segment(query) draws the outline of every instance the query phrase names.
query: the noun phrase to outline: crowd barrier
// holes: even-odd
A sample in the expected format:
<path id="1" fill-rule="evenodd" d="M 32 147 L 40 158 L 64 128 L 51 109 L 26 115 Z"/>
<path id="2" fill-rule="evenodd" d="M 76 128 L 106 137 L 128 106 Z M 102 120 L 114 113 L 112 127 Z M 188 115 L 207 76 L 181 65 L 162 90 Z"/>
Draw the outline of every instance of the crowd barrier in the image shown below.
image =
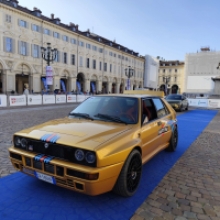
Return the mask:
<path id="1" fill-rule="evenodd" d="M 220 99 L 203 99 L 205 98 L 199 99 L 192 99 L 188 98 L 188 100 L 189 106 L 194 107 L 212 108 L 220 108 Z"/>
<path id="2" fill-rule="evenodd" d="M 73 103 L 77 103 L 82 102 L 90 96 L 86 95 L 26 95 L 19 95 L 7 96 L 3 94 L 1 94 L 0 97 L 0 107 L 15 106 L 22 106 L 41 105 L 56 104 Z"/>
<path id="3" fill-rule="evenodd" d="M 86 95 L 37 95 L 29 95 L 26 97 L 25 95 L 11 96 L 7 96 L 1 93 L 0 98 L 0 107 L 15 106 L 21 106 L 42 105 L 54 104 L 69 103 L 78 103 L 82 102 L 90 96 Z M 199 99 L 199 98 L 194 99 L 188 98 L 189 106 L 193 107 L 214 108 L 220 108 L 220 99 L 209 99 L 203 98 Z"/>

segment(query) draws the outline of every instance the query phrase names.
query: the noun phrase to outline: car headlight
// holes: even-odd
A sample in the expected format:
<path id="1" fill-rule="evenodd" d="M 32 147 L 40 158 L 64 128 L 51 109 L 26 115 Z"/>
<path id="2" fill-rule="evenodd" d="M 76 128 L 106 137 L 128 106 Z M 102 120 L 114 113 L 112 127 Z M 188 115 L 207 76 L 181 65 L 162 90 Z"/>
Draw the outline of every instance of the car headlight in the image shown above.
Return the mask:
<path id="1" fill-rule="evenodd" d="M 77 161 L 81 161 L 84 160 L 85 156 L 84 151 L 79 149 L 78 148 L 75 152 L 75 157 Z"/>
<path id="2" fill-rule="evenodd" d="M 96 155 L 92 152 L 87 152 L 85 158 L 87 163 L 91 163 L 90 164 L 95 162 L 96 158 Z"/>
<path id="3" fill-rule="evenodd" d="M 14 139 L 14 143 L 16 146 L 20 146 L 21 142 L 21 138 L 19 137 L 15 137 Z"/>
<path id="4" fill-rule="evenodd" d="M 21 144 L 22 148 L 26 148 L 28 144 L 28 143 L 27 139 L 23 138 L 21 140 Z"/>

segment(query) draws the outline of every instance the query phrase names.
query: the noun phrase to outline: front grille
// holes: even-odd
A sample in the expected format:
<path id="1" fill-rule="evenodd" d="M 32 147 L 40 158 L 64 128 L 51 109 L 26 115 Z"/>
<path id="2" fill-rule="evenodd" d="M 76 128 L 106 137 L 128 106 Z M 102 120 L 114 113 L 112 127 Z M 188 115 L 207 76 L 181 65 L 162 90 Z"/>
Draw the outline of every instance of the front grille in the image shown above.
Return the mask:
<path id="1" fill-rule="evenodd" d="M 56 178 L 56 183 L 62 185 L 71 186 L 69 187 L 74 187 L 74 185 L 73 181 L 68 179 L 67 181 L 62 179 Z"/>
<path id="2" fill-rule="evenodd" d="M 39 161 L 34 160 L 33 163 L 33 167 L 37 169 L 42 170 L 43 167 L 42 166 L 43 163 Z"/>
<path id="3" fill-rule="evenodd" d="M 20 155 L 13 153 L 10 152 L 10 157 L 12 157 L 13 158 L 21 161 L 22 159 L 21 155 Z"/>
<path id="4" fill-rule="evenodd" d="M 44 164 L 44 170 L 47 172 L 54 174 L 54 165 L 48 164 Z"/>
<path id="5" fill-rule="evenodd" d="M 14 146 L 17 148 L 31 152 L 42 154 L 50 156 L 54 156 L 54 157 L 66 160 L 70 162 L 72 162 L 83 165 L 95 167 L 96 166 L 96 162 L 92 163 L 94 164 L 89 164 L 84 160 L 80 162 L 81 161 L 76 161 L 74 154 L 75 154 L 76 148 L 58 144 L 54 143 L 48 143 L 49 145 L 46 149 L 45 146 L 45 142 L 37 140 L 27 139 L 28 143 L 28 145 L 25 149 L 20 146 Z M 84 149 L 85 154 L 87 153 L 86 149 L 85 151 Z"/>

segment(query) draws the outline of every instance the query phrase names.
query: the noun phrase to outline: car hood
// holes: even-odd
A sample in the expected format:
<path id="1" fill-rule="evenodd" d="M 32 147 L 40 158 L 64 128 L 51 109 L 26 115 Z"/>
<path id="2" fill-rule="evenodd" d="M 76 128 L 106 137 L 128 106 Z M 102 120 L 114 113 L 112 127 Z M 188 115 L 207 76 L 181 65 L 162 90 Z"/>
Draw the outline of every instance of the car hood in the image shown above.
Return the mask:
<path id="1" fill-rule="evenodd" d="M 135 125 L 128 125 L 121 123 L 108 122 L 100 121 L 93 121 L 82 119 L 72 119 L 66 118 L 64 119 L 54 120 L 22 131 L 15 134 L 18 135 L 25 136 L 25 137 L 38 140 L 53 142 L 60 144 L 82 148 L 84 149 L 95 150 L 98 146 L 120 134 L 132 128 Z"/>

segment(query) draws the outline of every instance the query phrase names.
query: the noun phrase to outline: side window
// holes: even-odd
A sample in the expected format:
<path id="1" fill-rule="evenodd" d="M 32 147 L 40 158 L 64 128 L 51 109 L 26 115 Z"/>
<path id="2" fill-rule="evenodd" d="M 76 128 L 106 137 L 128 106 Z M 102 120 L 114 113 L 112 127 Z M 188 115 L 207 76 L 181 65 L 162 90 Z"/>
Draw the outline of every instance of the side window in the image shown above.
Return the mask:
<path id="1" fill-rule="evenodd" d="M 155 109 L 154 103 L 153 103 L 152 99 L 146 99 L 142 100 L 142 123 L 144 124 L 157 118 L 157 113 Z"/>
<path id="2" fill-rule="evenodd" d="M 167 111 L 164 105 L 160 99 L 158 98 L 154 98 L 153 100 L 157 113 L 157 117 L 160 118 L 166 115 L 167 115 Z"/>

